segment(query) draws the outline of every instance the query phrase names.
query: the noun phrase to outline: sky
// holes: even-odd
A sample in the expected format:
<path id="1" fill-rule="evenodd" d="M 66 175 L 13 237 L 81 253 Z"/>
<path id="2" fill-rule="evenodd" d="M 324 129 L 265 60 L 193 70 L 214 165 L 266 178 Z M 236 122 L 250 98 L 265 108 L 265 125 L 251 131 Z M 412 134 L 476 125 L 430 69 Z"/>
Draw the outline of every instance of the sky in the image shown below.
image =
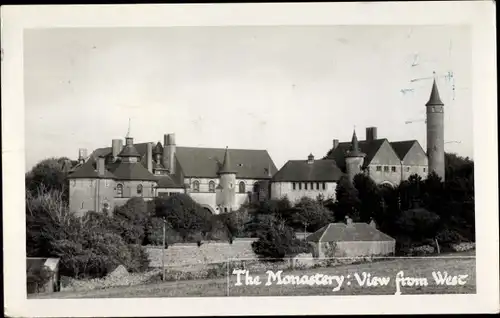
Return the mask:
<path id="1" fill-rule="evenodd" d="M 267 149 L 278 169 L 288 160 L 306 159 L 311 152 L 316 158 L 324 157 L 332 145 L 332 140 L 349 141 L 355 128 L 360 141 L 365 138 L 365 127 L 378 127 L 378 138 L 386 138 L 392 141 L 415 139 L 426 149 L 425 120 L 425 104 L 429 98 L 434 70 L 442 100 L 445 106 L 445 150 L 473 158 L 471 55 L 470 30 L 465 26 L 226 26 L 221 27 L 84 28 L 31 29 L 24 32 L 24 72 L 26 171 L 43 158 L 65 156 L 76 160 L 79 148 L 87 148 L 89 153 L 96 148 L 110 146 L 112 139 L 125 137 L 129 128 L 135 142 L 162 141 L 165 133 L 175 133 L 177 146 L 191 146 L 246 149 Z M 452 71 L 453 78 L 444 76 Z"/>

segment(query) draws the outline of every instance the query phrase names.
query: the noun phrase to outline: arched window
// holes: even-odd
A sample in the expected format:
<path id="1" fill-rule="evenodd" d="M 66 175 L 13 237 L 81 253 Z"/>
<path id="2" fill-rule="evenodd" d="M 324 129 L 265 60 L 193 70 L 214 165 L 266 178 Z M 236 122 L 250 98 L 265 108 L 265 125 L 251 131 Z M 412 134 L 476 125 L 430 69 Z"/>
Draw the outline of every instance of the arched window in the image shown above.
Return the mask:
<path id="1" fill-rule="evenodd" d="M 242 180 L 239 184 L 239 193 L 245 193 L 245 184 Z"/>
<path id="2" fill-rule="evenodd" d="M 193 182 L 193 192 L 199 192 L 200 186 L 199 180 L 198 182 L 197 180 Z"/>
<path id="3" fill-rule="evenodd" d="M 257 182 L 255 183 L 254 183 L 253 187 L 253 191 L 254 193 L 258 193 L 260 189 L 259 183 Z"/>
<path id="4" fill-rule="evenodd" d="M 143 192 L 143 188 L 142 184 L 139 184 L 137 187 L 137 195 L 142 196 Z"/>
<path id="5" fill-rule="evenodd" d="M 118 184 L 116 188 L 117 192 L 117 197 L 123 197 L 123 186 L 122 184 Z"/>
<path id="6" fill-rule="evenodd" d="M 215 183 L 214 181 L 210 181 L 209 184 L 209 192 L 215 192 Z"/>

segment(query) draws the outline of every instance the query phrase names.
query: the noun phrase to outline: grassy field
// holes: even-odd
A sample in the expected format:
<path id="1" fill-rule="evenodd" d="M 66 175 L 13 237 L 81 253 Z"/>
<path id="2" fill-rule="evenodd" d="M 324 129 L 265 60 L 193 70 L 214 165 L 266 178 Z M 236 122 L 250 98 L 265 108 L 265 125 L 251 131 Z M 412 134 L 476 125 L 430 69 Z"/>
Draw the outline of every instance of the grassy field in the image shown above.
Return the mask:
<path id="1" fill-rule="evenodd" d="M 341 286 L 332 278 L 329 284 L 324 285 L 316 284 L 309 285 L 285 284 L 279 284 L 277 280 L 273 281 L 267 287 L 268 275 L 264 273 L 248 273 L 254 277 L 260 276 L 261 285 L 248 285 L 243 278 L 240 286 L 236 286 L 237 280 L 236 274 L 229 277 L 214 279 L 154 283 L 145 285 L 76 292 L 63 292 L 48 294 L 29 295 L 29 298 L 128 298 L 155 297 L 203 297 L 244 296 L 306 296 L 329 295 L 395 295 L 398 284 L 402 294 L 463 294 L 476 292 L 476 259 L 470 252 L 451 255 L 443 255 L 438 258 L 431 257 L 419 258 L 399 258 L 369 263 L 348 265 L 326 268 L 286 271 L 281 274 L 283 281 L 285 276 L 290 275 L 301 277 L 305 275 L 309 277 L 318 274 L 328 275 L 343 279 Z M 432 273 L 438 271 L 442 273 L 446 272 L 450 275 L 467 275 L 463 285 L 437 285 Z M 366 280 L 364 286 L 358 279 L 364 278 L 363 273 L 370 276 L 370 282 L 376 276 L 380 278 L 386 277 L 385 284 L 380 279 L 378 286 L 367 286 Z M 399 271 L 403 271 L 405 279 L 397 281 L 396 277 Z M 409 284 L 410 278 L 421 278 L 417 280 L 413 280 L 413 286 L 404 286 L 404 281 Z M 332 291 L 336 287 L 341 287 L 336 291 Z M 425 282 L 422 278 L 426 278 L 427 286 Z"/>

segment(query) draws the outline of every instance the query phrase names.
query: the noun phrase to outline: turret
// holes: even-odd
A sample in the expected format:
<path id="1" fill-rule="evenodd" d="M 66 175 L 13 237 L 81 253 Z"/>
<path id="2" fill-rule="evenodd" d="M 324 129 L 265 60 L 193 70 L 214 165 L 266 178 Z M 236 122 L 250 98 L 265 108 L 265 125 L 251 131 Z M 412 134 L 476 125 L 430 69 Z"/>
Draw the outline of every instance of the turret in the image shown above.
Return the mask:
<path id="1" fill-rule="evenodd" d="M 126 162 L 133 163 L 138 162 L 138 161 L 141 156 L 138 152 L 133 143 L 133 138 L 131 137 L 126 137 L 125 139 L 126 143 L 122 150 L 117 156 L 121 158 L 122 162 Z"/>
<path id="2" fill-rule="evenodd" d="M 429 172 L 434 171 L 444 182 L 445 178 L 445 163 L 444 140 L 444 105 L 440 98 L 438 88 L 435 80 L 434 80 L 429 100 L 426 104 L 426 108 L 427 118 L 426 122 L 427 128 L 427 154 L 428 158 Z"/>
<path id="3" fill-rule="evenodd" d="M 359 147 L 359 143 L 355 132 L 354 130 L 351 145 L 351 150 L 347 154 L 345 158 L 346 162 L 346 171 L 348 176 L 351 181 L 353 181 L 355 175 L 361 173 L 364 160 L 365 154 L 360 151 Z"/>
<path id="4" fill-rule="evenodd" d="M 236 179 L 236 171 L 232 169 L 229 152 L 227 146 L 226 148 L 223 161 L 221 166 L 218 172 L 219 176 L 219 184 L 217 198 L 217 205 L 221 208 L 221 212 L 229 212 L 236 208 L 235 203 L 235 197 L 236 193 L 235 189 Z"/>

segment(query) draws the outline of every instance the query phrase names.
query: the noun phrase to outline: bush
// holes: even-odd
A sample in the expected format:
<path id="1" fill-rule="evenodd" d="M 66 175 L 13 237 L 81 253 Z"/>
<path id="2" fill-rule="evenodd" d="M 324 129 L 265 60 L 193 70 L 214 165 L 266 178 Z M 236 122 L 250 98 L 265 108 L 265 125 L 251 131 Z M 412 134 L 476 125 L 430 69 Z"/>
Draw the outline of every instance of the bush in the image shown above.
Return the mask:
<path id="1" fill-rule="evenodd" d="M 27 270 L 27 289 L 28 293 L 37 293 L 43 290 L 44 286 L 48 283 L 53 274 L 51 270 L 46 266 L 36 266 Z"/>

